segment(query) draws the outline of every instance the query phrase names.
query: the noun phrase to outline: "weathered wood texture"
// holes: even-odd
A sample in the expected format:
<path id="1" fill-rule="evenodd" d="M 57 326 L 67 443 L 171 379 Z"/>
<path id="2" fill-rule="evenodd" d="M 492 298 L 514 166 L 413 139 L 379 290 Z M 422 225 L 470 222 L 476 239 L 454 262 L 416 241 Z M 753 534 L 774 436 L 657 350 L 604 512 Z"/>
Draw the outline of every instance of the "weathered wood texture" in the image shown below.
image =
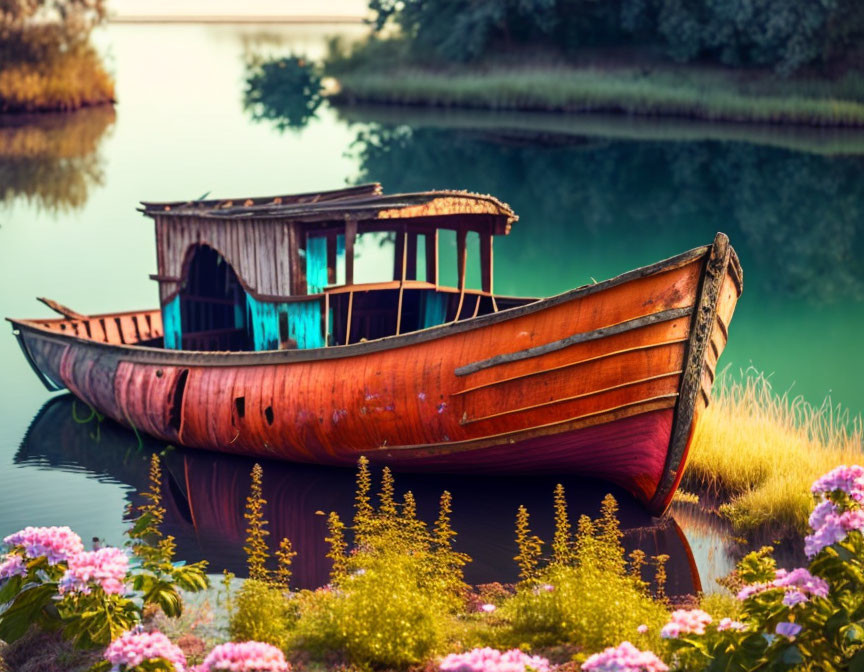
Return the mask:
<path id="1" fill-rule="evenodd" d="M 178 352 L 166 356 L 146 349 L 103 346 L 41 323 L 16 322 L 35 361 L 81 398 L 114 419 L 169 441 L 201 448 L 311 462 L 351 465 L 361 454 L 405 468 L 447 470 L 480 469 L 487 472 L 582 472 L 621 484 L 658 513 L 667 506 L 682 471 L 694 421 L 705 402 L 740 288 L 740 271 L 724 235 L 714 245 L 604 283 L 466 322 L 356 345 L 290 353 L 253 353 L 218 356 Z M 684 393 L 690 410 L 680 404 Z"/>
<path id="2" fill-rule="evenodd" d="M 290 259 L 291 255 L 291 224 L 287 222 L 275 222 L 264 227 L 251 220 L 230 221 L 214 220 L 203 223 L 193 216 L 169 218 L 156 216 L 156 243 L 161 303 L 169 301 L 178 290 L 181 279 L 185 277 L 192 250 L 198 245 L 206 245 L 219 252 L 234 270 L 246 289 L 255 296 L 283 297 L 292 294 Z"/>

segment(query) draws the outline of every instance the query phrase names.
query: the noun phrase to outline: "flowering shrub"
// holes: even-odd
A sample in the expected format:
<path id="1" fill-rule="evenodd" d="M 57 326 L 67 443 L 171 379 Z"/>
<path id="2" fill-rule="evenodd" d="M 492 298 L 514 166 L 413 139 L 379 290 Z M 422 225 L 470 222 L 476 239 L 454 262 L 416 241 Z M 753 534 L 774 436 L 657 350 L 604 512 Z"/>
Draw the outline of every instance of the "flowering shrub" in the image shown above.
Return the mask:
<path id="1" fill-rule="evenodd" d="M 667 672 L 669 668 L 653 653 L 649 651 L 641 651 L 629 642 L 624 640 L 618 647 L 609 647 L 602 652 L 590 656 L 580 668 L 585 672 Z"/>
<path id="2" fill-rule="evenodd" d="M 3 540 L 6 545 L 21 548 L 25 556 L 30 558 L 45 557 L 48 564 L 53 565 L 66 561 L 69 557 L 83 551 L 84 547 L 80 537 L 67 526 L 62 527 L 27 527 L 14 534 L 8 536 Z"/>
<path id="3" fill-rule="evenodd" d="M 565 644 L 576 645 L 589 652 L 598 651 L 639 634 L 646 643 L 660 643 L 657 634 L 666 619 L 667 611 L 662 602 L 653 599 L 644 583 L 633 572 L 629 572 L 620 541 L 621 534 L 616 514 L 617 504 L 611 496 L 604 500 L 601 517 L 593 522 L 586 515 L 580 519 L 575 541 L 559 539 L 552 546 L 558 546 L 549 567 L 523 572 L 523 576 L 531 577 L 519 584 L 515 597 L 506 601 L 496 613 L 509 625 L 501 641 L 509 646 L 527 644 L 535 647 Z M 522 515 L 522 520 L 517 523 L 517 535 L 531 539 Z M 556 517 L 559 530 L 567 513 L 559 511 Z M 563 508 L 563 491 L 556 498 L 556 508 Z M 646 633 L 639 633 L 636 628 L 645 624 Z M 523 560 L 528 553 L 522 552 Z"/>
<path id="4" fill-rule="evenodd" d="M 679 637 L 683 634 L 696 634 L 701 635 L 705 633 L 705 627 L 712 622 L 711 616 L 702 610 L 696 609 L 691 610 L 676 610 L 671 615 L 671 619 L 661 630 L 661 638 L 675 638 Z"/>
<path id="5" fill-rule="evenodd" d="M 60 631 L 63 636 L 84 649 L 105 646 L 141 621 L 143 609 L 148 605 L 156 605 L 169 616 L 179 615 L 183 609 L 178 589 L 200 590 L 208 586 L 203 563 L 188 565 L 172 562 L 174 547 L 172 538 L 162 536 L 157 527 L 165 514 L 159 503 L 160 476 L 158 460 L 155 456 L 151 466 L 151 490 L 144 495 L 152 502 L 139 509 L 140 514 L 129 533 L 129 551 L 111 547 L 86 552 L 80 537 L 67 527 L 28 527 L 4 538 L 8 551 L 0 563 L 0 639 L 10 643 L 19 639 L 32 625 L 46 631 Z"/>
<path id="6" fill-rule="evenodd" d="M 186 660 L 182 651 L 163 634 L 159 632 L 127 632 L 112 642 L 107 648 L 104 654 L 105 664 L 101 667 L 106 670 L 108 664 L 113 672 L 157 672 L 186 672 Z"/>
<path id="7" fill-rule="evenodd" d="M 239 643 L 230 642 L 216 646 L 208 655 L 202 664 L 192 668 L 191 672 L 289 672 L 290 668 L 281 651 L 275 647 L 265 643 L 251 641 Z"/>
<path id="8" fill-rule="evenodd" d="M 477 648 L 461 654 L 451 654 L 442 659 L 439 665 L 439 672 L 550 672 L 550 665 L 548 660 L 539 656 L 530 656 L 517 649 L 502 652 L 492 648 L 486 647 L 484 648 Z"/>
<path id="9" fill-rule="evenodd" d="M 58 583 L 59 594 L 63 594 L 70 591 L 78 591 L 88 595 L 91 591 L 91 584 L 97 585 L 108 595 L 120 595 L 126 592 L 124 583 L 129 567 L 129 559 L 125 552 L 118 548 L 106 547 L 95 551 L 78 553 L 69 557 L 67 561 L 67 570 Z"/>
<path id="10" fill-rule="evenodd" d="M 805 540 L 805 551 L 810 559 L 809 567 L 790 570 L 777 569 L 769 547 L 750 554 L 739 563 L 737 575 L 744 583 L 737 596 L 741 603 L 740 622 L 727 618 L 708 628 L 710 620 L 686 618 L 677 611 L 664 629 L 674 656 L 680 662 L 686 660 L 692 668 L 751 670 L 790 670 L 804 663 L 810 670 L 864 670 L 864 502 L 864 468 L 856 465 L 839 467 L 820 478 L 811 487 L 816 502 L 810 518 L 812 532 Z"/>

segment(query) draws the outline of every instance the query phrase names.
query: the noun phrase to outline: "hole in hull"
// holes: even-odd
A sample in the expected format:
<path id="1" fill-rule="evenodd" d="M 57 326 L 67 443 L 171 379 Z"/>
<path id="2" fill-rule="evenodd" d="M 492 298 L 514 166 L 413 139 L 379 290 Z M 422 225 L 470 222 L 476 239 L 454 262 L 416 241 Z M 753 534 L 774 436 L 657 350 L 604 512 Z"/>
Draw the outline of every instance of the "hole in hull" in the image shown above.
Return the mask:
<path id="1" fill-rule="evenodd" d="M 272 425 L 274 420 L 274 415 L 273 411 L 272 406 L 266 407 L 264 412 L 266 421 L 268 425 Z"/>
<path id="2" fill-rule="evenodd" d="M 171 404 L 169 411 L 169 425 L 179 434 L 182 424 L 182 410 L 183 400 L 188 374 L 188 369 L 182 369 L 178 376 L 177 380 L 174 387 Z"/>
<path id="3" fill-rule="evenodd" d="M 245 397 L 236 397 L 235 400 L 235 407 L 238 418 L 242 419 L 245 415 Z"/>

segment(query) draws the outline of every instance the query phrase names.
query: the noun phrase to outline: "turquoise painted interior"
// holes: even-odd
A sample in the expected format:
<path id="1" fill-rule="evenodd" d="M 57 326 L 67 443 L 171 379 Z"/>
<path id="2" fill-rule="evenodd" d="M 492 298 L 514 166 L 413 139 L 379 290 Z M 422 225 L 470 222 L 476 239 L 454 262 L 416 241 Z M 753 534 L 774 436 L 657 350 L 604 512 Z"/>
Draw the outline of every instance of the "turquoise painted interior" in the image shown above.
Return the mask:
<path id="1" fill-rule="evenodd" d="M 428 291 L 424 291 L 421 298 L 422 306 L 423 323 L 422 327 L 427 328 L 442 324 L 446 319 L 447 297 L 444 293 Z"/>
<path id="2" fill-rule="evenodd" d="M 168 303 L 162 306 L 162 316 L 164 335 L 164 347 L 167 349 L 182 349 L 182 335 L 180 305 L 180 297 L 178 294 Z"/>
<path id="3" fill-rule="evenodd" d="M 306 262 L 307 294 L 320 294 L 327 285 L 327 240 L 323 237 L 309 237 L 307 241 L 306 252 Z"/>
<path id="4" fill-rule="evenodd" d="M 324 347 L 324 339 L 321 327 L 322 301 L 318 299 L 303 301 L 281 303 L 260 301 L 247 294 L 247 308 L 248 322 L 255 350 L 258 351 L 279 349 L 280 339 L 280 321 L 282 314 L 287 321 L 288 337 L 295 341 L 299 349 Z"/>

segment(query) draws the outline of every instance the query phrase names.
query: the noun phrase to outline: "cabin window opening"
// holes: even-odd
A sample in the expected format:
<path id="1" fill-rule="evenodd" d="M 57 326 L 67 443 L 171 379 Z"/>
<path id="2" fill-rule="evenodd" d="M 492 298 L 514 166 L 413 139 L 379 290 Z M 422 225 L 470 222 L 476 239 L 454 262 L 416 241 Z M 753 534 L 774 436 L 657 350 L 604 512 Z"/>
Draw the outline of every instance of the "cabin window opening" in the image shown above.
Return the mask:
<path id="1" fill-rule="evenodd" d="M 424 280 L 428 282 L 435 282 L 428 277 L 426 265 L 426 236 L 422 234 L 416 234 L 416 266 L 415 279 L 420 280 Z"/>
<path id="2" fill-rule="evenodd" d="M 396 234 L 391 231 L 378 231 L 372 232 L 358 233 L 355 240 L 354 253 L 354 284 L 366 283 L 387 282 L 394 280 L 395 250 Z"/>
<path id="3" fill-rule="evenodd" d="M 465 287 L 468 289 L 482 289 L 482 276 L 480 246 L 480 235 L 475 231 L 468 231 L 466 239 L 466 270 Z"/>
<path id="4" fill-rule="evenodd" d="M 180 326 L 183 350 L 247 350 L 252 349 L 246 323 L 246 311 L 247 297 L 246 292 L 231 265 L 214 249 L 206 245 L 198 245 L 193 248 L 180 295 Z"/>
<path id="5" fill-rule="evenodd" d="M 274 414 L 272 406 L 267 406 L 264 411 L 265 418 L 268 426 L 272 426 L 274 419 Z"/>
<path id="6" fill-rule="evenodd" d="M 240 419 L 244 418 L 245 414 L 245 396 L 237 397 L 234 399 L 236 413 L 238 418 Z"/>
<path id="7" fill-rule="evenodd" d="M 189 369 L 182 369 L 179 374 L 174 385 L 169 412 L 169 425 L 179 434 L 182 426 L 183 414 L 183 402 Z"/>

